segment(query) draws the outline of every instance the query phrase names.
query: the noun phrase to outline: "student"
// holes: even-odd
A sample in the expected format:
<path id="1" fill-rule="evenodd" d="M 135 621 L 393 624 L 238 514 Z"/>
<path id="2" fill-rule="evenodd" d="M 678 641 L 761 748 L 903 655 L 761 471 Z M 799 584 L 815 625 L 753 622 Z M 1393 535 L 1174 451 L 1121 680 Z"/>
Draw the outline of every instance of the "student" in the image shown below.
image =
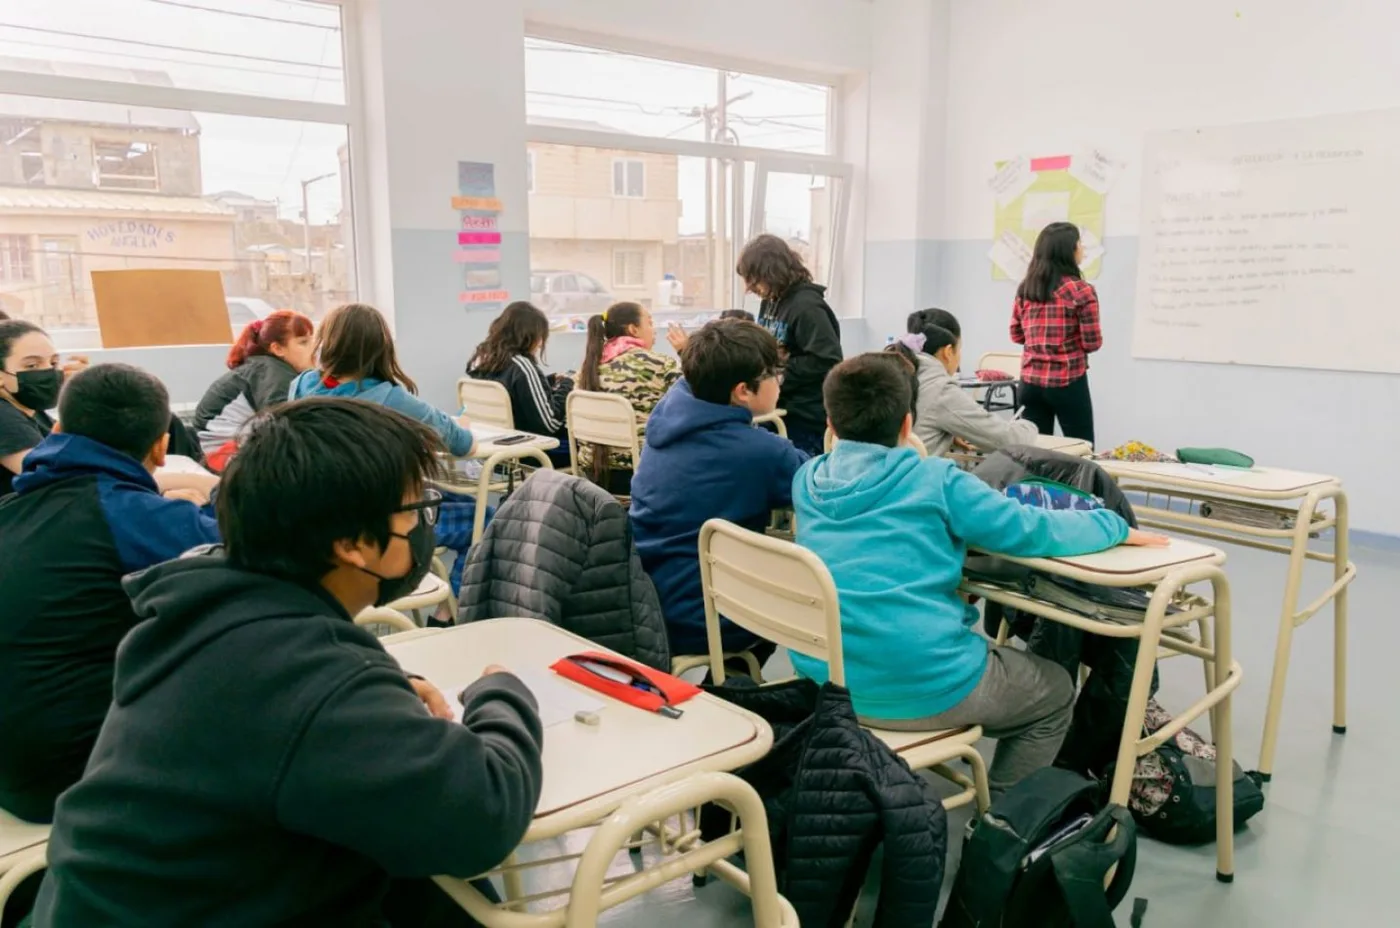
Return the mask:
<path id="1" fill-rule="evenodd" d="M 718 319 L 738 319 L 751 322 L 756 322 L 754 314 L 744 309 L 729 309 L 720 312 Z"/>
<path id="2" fill-rule="evenodd" d="M 825 288 L 813 283 L 810 273 L 796 253 L 779 237 L 764 233 L 748 244 L 742 252 L 736 269 L 749 291 L 762 299 L 758 322 L 776 337 L 781 347 L 785 378 L 778 404 L 786 410 L 785 424 L 791 441 L 809 454 L 819 454 L 823 447 L 827 415 L 822 405 L 822 382 L 830 370 L 843 359 L 838 321 L 825 300 Z"/>
<path id="3" fill-rule="evenodd" d="M 1094 552 L 1120 544 L 1165 544 L 1165 539 L 1132 531 L 1115 512 L 1048 511 L 1023 505 L 1000 494 L 946 458 L 922 458 L 901 444 L 911 429 L 908 380 L 879 353 L 847 360 L 833 371 L 823 389 L 833 428 L 840 441 L 832 452 L 807 464 L 797 475 L 793 489 L 798 542 L 819 555 L 831 571 L 839 595 L 847 682 L 858 714 L 872 726 L 919 731 L 981 724 L 998 743 L 989 778 L 992 789 L 1000 791 L 1054 760 L 1070 721 L 1075 687 L 1063 667 L 1009 647 L 993 647 L 970 627 L 976 618 L 957 593 L 968 546 L 1024 557 L 1064 556 Z M 826 665 L 793 652 L 792 663 L 800 674 L 824 682 Z"/>
<path id="4" fill-rule="evenodd" d="M 754 323 L 737 320 L 716 320 L 692 334 L 682 356 L 683 378 L 664 397 L 650 417 L 644 454 L 632 484 L 631 517 L 637 551 L 658 592 L 674 655 L 706 654 L 707 644 L 697 543 L 701 527 L 710 518 L 722 518 L 761 532 L 772 510 L 790 505 L 793 476 L 808 456 L 786 440 L 753 425 L 753 416 L 771 413 L 777 406 L 781 381 L 779 347 L 773 336 Z M 754 648 L 758 639 L 726 621 L 721 624 L 726 651 Z M 760 647 L 766 657 L 773 646 Z"/>
<path id="5" fill-rule="evenodd" d="M 492 322 L 485 340 L 478 345 L 466 368 L 466 374 L 472 378 L 497 381 L 505 387 L 510 396 L 515 427 L 523 431 L 557 438 L 561 443 L 561 450 L 550 455 L 568 466 L 567 436 L 565 418 L 565 400 L 575 385 L 569 377 L 558 374 L 546 375 L 540 363 L 549 335 L 549 322 L 544 313 L 529 303 L 518 301 L 512 303 Z"/>
<path id="6" fill-rule="evenodd" d="M 1017 290 L 1010 329 L 1012 342 L 1024 346 L 1020 395 L 1025 418 L 1034 423 L 1042 434 L 1053 434 L 1057 420 L 1063 436 L 1095 443 L 1093 408 L 1088 378 L 1088 354 L 1098 351 L 1104 344 L 1095 287 L 1082 280 L 1080 268 L 1084 253 L 1076 225 L 1059 221 L 1045 227 L 1039 234 L 1027 273 Z"/>
<path id="7" fill-rule="evenodd" d="M 891 349 L 913 363 L 917 368 L 918 388 L 916 393 L 914 430 L 932 456 L 945 456 L 956 447 L 983 452 L 992 452 L 1010 445 L 1034 443 L 1038 428 L 1031 422 L 998 416 L 986 410 L 955 380 L 961 361 L 961 335 L 956 320 L 946 313 L 952 327 L 911 319 L 911 323 L 924 323 L 895 342 Z"/>
<path id="8" fill-rule="evenodd" d="M 332 310 L 323 321 L 316 342 L 320 368 L 302 373 L 293 381 L 288 395 L 291 400 L 314 396 L 346 397 L 386 406 L 430 427 L 452 455 L 467 456 L 476 448 L 466 415 L 454 419 L 416 396 L 416 385 L 399 366 L 391 333 L 381 313 L 367 304 L 348 304 Z M 438 543 L 458 553 L 450 576 L 453 589 L 457 591 L 470 544 L 476 503 L 474 497 L 453 495 L 442 503 L 441 518 L 435 527 Z"/>
<path id="9" fill-rule="evenodd" d="M 257 413 L 274 404 L 286 401 L 291 383 L 297 375 L 315 367 L 314 327 L 309 317 L 287 310 L 279 310 L 246 326 L 230 350 L 226 363 L 229 370 L 210 386 L 197 406 L 193 423 L 202 449 L 207 456 L 224 451 L 213 464 L 220 464 L 232 450 L 234 441 L 245 424 Z"/>
<path id="10" fill-rule="evenodd" d="M 0 497 L 10 493 L 14 476 L 20 473 L 25 456 L 50 433 L 54 423 L 47 413 L 56 406 L 64 376 L 57 352 L 49 338 L 37 325 L 21 320 L 0 320 Z"/>
<path id="11" fill-rule="evenodd" d="M 169 562 L 128 579 L 127 588 L 142 623 L 124 642 L 116 664 L 113 703 L 84 779 L 60 798 L 48 847 L 49 870 L 36 907 L 35 928 L 120 924 L 234 926 L 279 924 L 445 926 L 476 924 L 429 881 L 436 874 L 470 878 L 498 864 L 517 846 L 532 818 L 540 795 L 542 730 L 531 692 L 508 671 L 494 665 L 462 693 L 463 722 L 456 723 L 443 695 L 427 682 L 409 678 L 374 636 L 351 621 L 364 608 L 398 598 L 416 586 L 431 562 L 436 495 L 426 486 L 441 444 L 429 428 L 374 404 L 324 397 L 276 407 L 255 421 L 227 470 L 216 505 L 227 551 Z"/>
<path id="12" fill-rule="evenodd" d="M 121 583 L 122 577 L 219 539 L 214 519 L 189 501 L 189 491 L 173 491 L 163 499 L 151 474 L 165 462 L 169 405 L 166 389 L 154 376 L 126 364 L 100 364 L 75 374 L 62 392 L 59 408 L 61 426 L 29 451 L 11 496 L 0 502 L 0 687 L 0 806 L 26 820 L 48 822 L 57 796 L 80 778 L 111 699 L 111 680 L 118 642 L 137 622 Z"/>
<path id="13" fill-rule="evenodd" d="M 647 418 L 664 395 L 682 374 L 677 359 L 653 351 L 656 334 L 652 315 L 637 303 L 621 302 L 590 318 L 584 360 L 579 370 L 576 386 L 581 390 L 619 394 L 627 398 L 644 429 Z M 626 455 L 594 456 L 595 446 L 588 444 L 579 447 L 580 463 L 587 471 L 591 479 L 616 494 L 627 495 L 630 491 L 633 464 Z M 667 338 L 678 352 L 684 349 L 688 336 L 678 326 L 672 326 Z"/>

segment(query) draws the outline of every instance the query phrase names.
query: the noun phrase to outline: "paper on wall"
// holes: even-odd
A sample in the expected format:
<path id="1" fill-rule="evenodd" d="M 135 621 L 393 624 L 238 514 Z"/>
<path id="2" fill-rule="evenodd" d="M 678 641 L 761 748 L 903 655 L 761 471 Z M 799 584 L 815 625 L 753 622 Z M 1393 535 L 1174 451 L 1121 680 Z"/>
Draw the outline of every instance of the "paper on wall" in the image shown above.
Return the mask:
<path id="1" fill-rule="evenodd" d="M 1022 227 L 1028 232 L 1037 234 L 1052 222 L 1064 222 L 1069 220 L 1071 197 L 1070 192 L 1026 192 L 1023 199 L 1022 216 Z"/>
<path id="2" fill-rule="evenodd" d="M 988 185 L 995 197 L 999 207 L 1004 207 L 1025 193 L 1035 183 L 1035 176 L 1031 168 L 1030 159 L 1023 154 L 1006 162 L 988 181 Z"/>
<path id="3" fill-rule="evenodd" d="M 1100 149 L 1092 148 L 1073 155 L 1068 170 L 1069 175 L 1100 194 L 1106 194 L 1116 178 L 1119 165 Z"/>
<path id="4" fill-rule="evenodd" d="M 994 242 L 988 254 L 993 264 L 1009 278 L 1018 281 L 1024 277 L 1032 256 L 1031 249 L 1016 235 L 1009 231 L 1003 231 Z"/>
<path id="5" fill-rule="evenodd" d="M 1094 232 L 1086 228 L 1080 228 L 1080 242 L 1083 248 L 1083 259 L 1080 267 L 1084 269 L 1103 256 L 1105 249 L 1102 242 Z"/>

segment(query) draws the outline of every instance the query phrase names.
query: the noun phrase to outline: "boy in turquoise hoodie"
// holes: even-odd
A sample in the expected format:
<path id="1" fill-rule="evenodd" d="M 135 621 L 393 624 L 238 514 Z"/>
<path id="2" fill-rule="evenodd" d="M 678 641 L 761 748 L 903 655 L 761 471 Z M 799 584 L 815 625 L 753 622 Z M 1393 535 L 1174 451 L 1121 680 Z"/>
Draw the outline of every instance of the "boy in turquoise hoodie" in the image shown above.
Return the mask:
<path id="1" fill-rule="evenodd" d="M 824 381 L 824 398 L 831 426 L 840 441 L 833 451 L 808 463 L 795 475 L 793 492 L 798 542 L 816 553 L 829 567 L 839 594 L 846 678 L 857 712 L 867 724 L 888 729 L 923 730 L 978 725 L 999 742 L 989 776 L 991 789 L 1002 792 L 1031 772 L 1052 763 L 1069 726 L 1075 693 L 1074 682 L 1061 666 L 1010 647 L 993 647 L 973 629 L 976 614 L 957 593 L 968 545 L 1014 556 L 1043 557 L 1089 554 L 1121 544 L 1166 544 L 1165 539 L 1134 531 L 1113 511 L 1052 511 L 1029 507 L 1003 496 L 945 458 L 922 458 L 905 444 L 912 426 L 910 381 L 889 355 L 865 354 L 839 364 Z M 821 681 L 827 679 L 826 663 L 794 653 L 791 661 L 800 674 Z"/>

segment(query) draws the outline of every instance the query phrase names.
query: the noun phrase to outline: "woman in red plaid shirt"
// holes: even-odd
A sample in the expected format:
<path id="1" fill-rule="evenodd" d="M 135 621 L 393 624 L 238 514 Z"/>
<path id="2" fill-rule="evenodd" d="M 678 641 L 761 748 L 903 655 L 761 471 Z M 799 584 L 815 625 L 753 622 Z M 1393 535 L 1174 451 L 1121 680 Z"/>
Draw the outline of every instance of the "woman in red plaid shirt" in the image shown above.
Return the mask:
<path id="1" fill-rule="evenodd" d="M 1097 296 L 1093 286 L 1082 280 L 1079 266 L 1083 253 L 1078 227 L 1065 221 L 1047 225 L 1039 234 L 1026 276 L 1017 290 L 1010 330 L 1012 341 L 1024 347 L 1020 394 L 1024 417 L 1035 424 L 1042 434 L 1053 434 L 1057 418 L 1062 435 L 1094 443 L 1093 406 L 1089 387 L 1087 355 L 1100 349 L 1103 343 Z"/>

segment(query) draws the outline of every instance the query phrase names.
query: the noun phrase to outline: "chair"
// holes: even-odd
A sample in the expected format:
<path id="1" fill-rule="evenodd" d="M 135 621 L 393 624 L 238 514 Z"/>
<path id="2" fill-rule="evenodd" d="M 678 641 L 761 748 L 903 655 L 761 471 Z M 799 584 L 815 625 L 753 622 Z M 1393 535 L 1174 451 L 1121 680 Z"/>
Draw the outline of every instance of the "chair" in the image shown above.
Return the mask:
<path id="1" fill-rule="evenodd" d="M 906 445 L 914 449 L 921 458 L 927 458 L 929 454 L 927 448 L 918 435 L 911 431 L 907 439 Z M 824 442 L 824 451 L 829 454 L 839 440 L 835 435 L 833 430 L 828 426 L 825 433 Z"/>
<path id="2" fill-rule="evenodd" d="M 974 390 L 974 398 L 990 411 L 997 410 L 1011 410 L 1019 407 L 1019 386 L 1023 358 L 1022 354 L 1014 352 L 987 352 L 978 359 L 977 370 L 995 370 L 1005 372 L 1011 376 L 1013 380 L 998 385 Z M 1009 390 L 1010 398 L 1008 403 L 997 405 L 992 402 L 992 397 L 1002 389 Z"/>
<path id="3" fill-rule="evenodd" d="M 718 685 L 725 679 L 719 622 L 720 614 L 744 629 L 796 652 L 828 663 L 830 682 L 845 685 L 839 605 L 836 589 L 828 569 L 814 553 L 789 542 L 758 534 L 723 520 L 709 520 L 702 528 L 699 545 L 712 678 Z M 980 814 L 990 805 L 985 762 L 974 746 L 983 734 L 979 725 L 959 729 L 917 732 L 868 729 L 915 770 L 929 769 L 964 789 L 943 802 L 950 809 L 975 801 Z M 970 778 L 947 767 L 948 762 L 964 759 L 973 770 Z"/>
<path id="4" fill-rule="evenodd" d="M 52 826 L 23 821 L 0 809 L 0 914 L 13 891 L 27 877 L 45 868 L 47 842 Z"/>
<path id="5" fill-rule="evenodd" d="M 397 610 L 387 607 L 372 607 L 363 611 L 354 617 L 354 625 L 370 628 L 377 637 L 385 637 L 382 633 L 373 630 L 377 628 L 388 628 L 393 633 L 416 631 L 421 628 L 411 619 Z"/>
<path id="6" fill-rule="evenodd" d="M 710 662 L 710 655 L 689 655 L 673 656 L 671 664 L 671 675 L 679 676 L 698 667 L 707 666 Z M 737 652 L 724 652 L 723 656 L 726 661 L 735 659 L 739 659 L 745 662 L 751 678 L 757 683 L 762 683 L 761 668 L 756 656 L 748 650 Z"/>
<path id="7" fill-rule="evenodd" d="M 641 453 L 636 412 L 628 400 L 620 394 L 575 390 L 568 395 L 566 402 L 566 420 L 569 437 L 570 462 L 575 475 L 585 476 L 579 460 L 578 448 L 580 443 L 590 443 L 630 455 L 630 467 L 635 472 Z M 629 498 L 618 496 L 625 505 Z"/>
<path id="8" fill-rule="evenodd" d="M 509 394 L 505 387 L 497 381 L 463 377 L 458 380 L 457 389 L 459 403 L 473 422 L 489 425 L 508 430 L 515 430 L 513 412 Z"/>

